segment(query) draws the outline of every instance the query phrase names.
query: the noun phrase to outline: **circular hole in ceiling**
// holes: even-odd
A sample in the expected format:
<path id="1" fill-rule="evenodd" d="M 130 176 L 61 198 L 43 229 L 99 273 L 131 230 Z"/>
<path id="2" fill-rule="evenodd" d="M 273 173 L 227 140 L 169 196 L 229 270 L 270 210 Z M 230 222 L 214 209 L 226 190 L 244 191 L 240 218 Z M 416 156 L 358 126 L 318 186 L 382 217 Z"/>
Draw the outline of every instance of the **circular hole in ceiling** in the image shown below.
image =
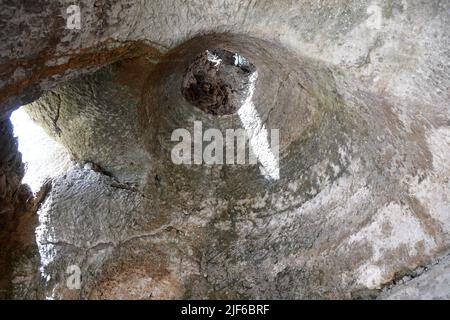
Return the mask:
<path id="1" fill-rule="evenodd" d="M 210 49 L 198 55 L 187 69 L 183 80 L 182 89 L 182 93 L 186 100 L 196 107 L 207 113 L 218 116 L 227 115 L 236 113 L 239 108 L 246 99 L 251 82 L 251 76 L 256 70 L 255 66 L 244 57 L 239 54 L 222 49 Z"/>

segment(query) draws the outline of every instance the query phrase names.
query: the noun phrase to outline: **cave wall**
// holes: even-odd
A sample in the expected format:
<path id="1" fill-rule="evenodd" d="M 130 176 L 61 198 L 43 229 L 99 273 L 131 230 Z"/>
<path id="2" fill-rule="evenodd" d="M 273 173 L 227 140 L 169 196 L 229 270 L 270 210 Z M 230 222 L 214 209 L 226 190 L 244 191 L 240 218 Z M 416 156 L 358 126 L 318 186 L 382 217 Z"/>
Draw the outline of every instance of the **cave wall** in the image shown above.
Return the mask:
<path id="1" fill-rule="evenodd" d="M 13 134 L 13 127 L 10 121 L 7 119 L 0 122 L 0 238 L 0 299 L 17 297 L 26 298 L 35 298 L 39 297 L 38 290 L 39 276 L 38 272 L 39 264 L 39 255 L 34 234 L 34 230 L 37 225 L 36 209 L 32 194 L 29 188 L 21 183 L 24 173 L 24 166 L 21 155 L 18 150 L 18 143 Z M 14 283 L 13 279 L 22 279 Z"/>
<path id="2" fill-rule="evenodd" d="M 39 0 L 35 1 L 2 1 L 0 71 L 2 76 L 1 91 L 3 115 L 7 109 L 33 101 L 46 90 L 86 72 L 91 72 L 104 65 L 140 51 L 142 42 L 148 46 L 154 61 L 165 52 L 200 34 L 225 32 L 245 35 L 280 43 L 303 55 L 329 62 L 357 75 L 365 85 L 379 92 L 386 91 L 397 95 L 434 103 L 448 101 L 447 79 L 448 63 L 442 63 L 442 59 L 448 59 L 448 49 L 449 37 L 446 31 L 449 21 L 448 2 L 436 0 L 424 2 L 406 1 L 302 1 L 298 2 L 280 1 L 275 5 L 270 1 L 240 1 L 228 0 L 203 3 L 182 0 L 160 1 L 80 1 L 82 16 L 82 26 L 81 30 L 66 29 L 67 9 L 72 3 L 68 0 L 60 1 Z"/>
<path id="3" fill-rule="evenodd" d="M 80 165 L 54 180 L 46 198 L 38 209 L 41 233 L 32 259 L 40 258 L 33 268 L 41 267 L 41 277 L 17 278 L 15 298 L 27 296 L 19 289 L 30 285 L 38 298 L 363 298 L 390 295 L 391 285 L 422 268 L 448 254 L 450 222 L 449 102 L 449 3 L 445 1 L 299 1 L 216 1 L 205 3 L 175 1 L 82 1 L 82 30 L 64 29 L 68 1 L 2 1 L 0 65 L 0 110 L 5 120 L 10 110 L 35 100 L 26 110 L 58 141 L 65 145 Z M 180 89 L 185 70 L 200 52 L 217 47 L 240 52 L 254 63 L 259 73 L 253 101 L 261 118 L 268 128 L 281 128 L 280 181 L 265 180 L 257 166 L 238 167 L 216 166 L 175 166 L 170 159 L 170 134 L 175 127 L 191 128 L 193 119 L 201 120 L 207 127 L 226 128 L 242 127 L 237 116 L 219 119 L 202 113 L 183 99 Z M 18 187 L 22 173 L 9 123 L 6 119 L 2 168 L 7 166 L 4 193 L 10 197 Z M 65 284 L 67 265 L 80 265 L 84 280 L 80 290 L 69 290 Z"/>
<path id="4" fill-rule="evenodd" d="M 0 160 L 1 167 L 0 174 L 0 200 L 2 204 L 2 214 L 7 214 L 14 210 L 12 205 L 16 202 L 18 191 L 20 188 L 22 178 L 24 174 L 24 167 L 22 163 L 21 155 L 18 151 L 18 146 L 17 139 L 14 138 L 13 133 L 13 128 L 11 123 L 8 118 L 0 123 L 1 127 L 0 136 L 2 148 L 1 147 Z"/>
<path id="5" fill-rule="evenodd" d="M 72 148 L 73 153 L 95 154 L 104 167 L 88 165 L 74 170 L 57 180 L 42 209 L 48 229 L 41 245 L 41 254 L 48 255 L 46 294 L 52 297 L 71 297 L 75 293 L 64 286 L 65 267 L 73 263 L 81 266 L 84 280 L 79 294 L 81 298 L 245 298 L 261 297 L 282 298 L 359 298 L 376 297 L 382 288 L 446 253 L 448 249 L 447 198 L 448 188 L 437 188 L 448 183 L 448 168 L 440 154 L 445 154 L 447 115 L 439 106 L 412 105 L 370 92 L 353 77 L 314 59 L 300 57 L 273 43 L 235 35 L 219 34 L 192 39 L 169 53 L 155 65 L 145 65 L 146 56 L 117 64 L 52 91 L 26 108 L 56 139 L 75 133 L 77 137 L 60 141 Z M 242 128 L 238 115 L 217 118 L 197 109 L 182 97 L 181 83 L 188 66 L 199 52 L 215 46 L 239 52 L 254 63 L 259 73 L 254 99 L 255 106 L 268 129 L 281 127 L 280 181 L 267 181 L 256 166 L 176 166 L 170 160 L 170 133 L 178 127 L 192 129 L 192 119 L 201 120 L 205 128 Z M 146 179 L 134 189 L 123 176 L 109 176 L 103 172 L 119 172 L 113 163 L 104 162 L 120 152 L 117 147 L 105 153 L 96 151 L 98 145 L 76 144 L 95 137 L 101 141 L 115 141 L 122 146 L 123 132 L 138 132 L 151 165 L 139 172 Z M 121 74 L 127 70 L 148 70 L 145 81 L 130 82 L 114 95 L 98 94 L 122 83 Z M 110 116 L 124 109 L 118 93 L 127 97 L 135 91 L 141 99 L 126 110 L 128 117 Z M 60 115 L 72 114 L 58 121 L 58 131 L 52 119 L 57 109 Z M 77 97 L 88 97 L 90 102 L 77 104 Z M 406 113 L 400 120 L 395 113 L 400 107 Z M 436 196 L 430 203 L 426 195 L 432 193 Z"/>

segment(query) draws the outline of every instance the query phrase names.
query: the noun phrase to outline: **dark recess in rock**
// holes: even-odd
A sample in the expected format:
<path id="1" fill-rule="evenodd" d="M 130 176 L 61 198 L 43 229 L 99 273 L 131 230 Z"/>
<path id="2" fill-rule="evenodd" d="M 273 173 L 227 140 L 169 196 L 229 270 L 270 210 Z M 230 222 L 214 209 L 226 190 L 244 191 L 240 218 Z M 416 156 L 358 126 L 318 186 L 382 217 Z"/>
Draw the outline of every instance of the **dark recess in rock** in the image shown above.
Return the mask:
<path id="1" fill-rule="evenodd" d="M 208 50 L 197 56 L 193 62 L 189 67 L 183 80 L 182 91 L 185 98 L 192 104 L 207 113 L 219 116 L 233 114 L 237 111 L 239 107 L 244 101 L 247 94 L 250 82 L 250 77 L 256 70 L 255 66 L 250 63 L 247 59 L 236 53 L 221 49 Z"/>

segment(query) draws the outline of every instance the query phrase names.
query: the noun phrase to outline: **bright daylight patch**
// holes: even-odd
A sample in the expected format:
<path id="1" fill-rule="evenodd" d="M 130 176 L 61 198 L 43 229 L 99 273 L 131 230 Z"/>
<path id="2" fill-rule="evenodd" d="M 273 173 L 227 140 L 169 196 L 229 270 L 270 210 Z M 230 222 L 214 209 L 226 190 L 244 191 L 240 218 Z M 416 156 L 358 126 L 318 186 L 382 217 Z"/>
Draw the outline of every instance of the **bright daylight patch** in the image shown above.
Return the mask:
<path id="1" fill-rule="evenodd" d="M 70 160 L 67 151 L 60 145 L 47 135 L 45 131 L 35 123 L 32 120 L 24 110 L 21 108 L 11 114 L 11 121 L 14 127 L 14 135 L 18 137 L 19 149 L 26 167 L 26 171 L 23 180 L 23 184 L 28 184 L 34 193 L 38 191 L 46 179 L 54 177 L 66 171 L 70 166 Z"/>
<path id="2" fill-rule="evenodd" d="M 47 134 L 43 129 L 33 122 L 33 121 L 21 107 L 11 115 L 11 121 L 14 127 L 14 134 L 18 139 L 19 147 L 26 170 L 22 182 L 29 185 L 34 195 L 38 192 L 46 179 L 55 177 L 67 171 L 71 167 L 71 162 L 68 153 L 64 148 L 51 138 Z M 47 232 L 48 228 L 48 215 L 49 205 L 46 201 L 38 211 L 39 221 L 39 225 L 36 229 L 36 239 L 41 259 L 40 273 L 47 281 L 51 278 L 45 271 L 46 266 L 53 261 L 55 255 L 54 246 L 45 242 L 49 241 Z"/>

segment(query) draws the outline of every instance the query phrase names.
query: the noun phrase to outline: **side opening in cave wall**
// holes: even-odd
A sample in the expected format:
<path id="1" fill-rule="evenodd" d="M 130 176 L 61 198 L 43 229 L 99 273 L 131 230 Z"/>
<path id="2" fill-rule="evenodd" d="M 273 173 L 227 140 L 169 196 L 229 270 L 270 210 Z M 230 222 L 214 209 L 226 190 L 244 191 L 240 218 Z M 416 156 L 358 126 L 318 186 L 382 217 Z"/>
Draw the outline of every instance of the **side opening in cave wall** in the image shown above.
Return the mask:
<path id="1" fill-rule="evenodd" d="M 50 180 L 67 172 L 73 164 L 66 149 L 46 133 L 47 132 L 32 120 L 22 107 L 11 114 L 10 120 L 14 128 L 14 134 L 17 138 L 19 151 L 22 155 L 22 160 L 25 166 L 25 174 L 22 183 L 29 186 L 35 197 L 35 201 L 41 202 L 42 206 L 37 210 L 39 225 L 35 228 L 36 243 L 38 247 L 41 262 L 40 267 L 41 275 L 46 279 L 45 267 L 53 260 L 53 245 L 47 243 L 49 239 L 45 239 L 44 235 L 48 226 L 47 209 L 44 203 L 47 192 L 44 189 L 49 187 Z"/>
<path id="2" fill-rule="evenodd" d="M 71 165 L 71 161 L 68 153 L 65 148 L 48 135 L 45 130 L 35 123 L 25 111 L 22 107 L 11 114 L 11 121 L 14 127 L 14 135 L 18 138 L 19 150 L 22 155 L 22 159 L 25 165 L 25 175 L 21 183 L 28 184 L 35 195 L 38 192 L 46 180 L 53 178 L 63 173 L 69 169 Z"/>

